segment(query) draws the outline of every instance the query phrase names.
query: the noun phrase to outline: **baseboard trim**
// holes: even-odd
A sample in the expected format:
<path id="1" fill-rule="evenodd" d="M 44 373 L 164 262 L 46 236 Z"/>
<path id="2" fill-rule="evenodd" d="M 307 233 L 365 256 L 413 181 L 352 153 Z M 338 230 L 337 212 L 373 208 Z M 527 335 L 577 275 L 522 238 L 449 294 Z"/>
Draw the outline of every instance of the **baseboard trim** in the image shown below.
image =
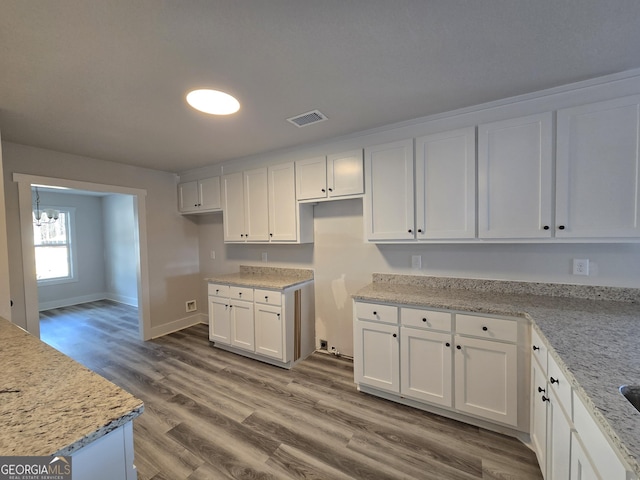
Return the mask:
<path id="1" fill-rule="evenodd" d="M 162 325 L 156 326 L 151 328 L 151 338 L 157 338 L 183 329 L 202 323 L 207 323 L 207 314 L 199 313 L 194 315 L 173 321 Z"/>
<path id="2" fill-rule="evenodd" d="M 113 293 L 107 292 L 105 298 L 112 301 L 119 303 L 128 305 L 134 307 L 138 307 L 138 297 L 131 297 Z"/>
<path id="3" fill-rule="evenodd" d="M 101 293 L 95 293 L 93 294 L 63 299 L 51 300 L 53 301 L 39 302 L 38 307 L 39 311 L 44 311 L 53 309 L 58 308 L 71 306 L 85 303 L 107 299 L 107 294 L 103 292 Z"/>

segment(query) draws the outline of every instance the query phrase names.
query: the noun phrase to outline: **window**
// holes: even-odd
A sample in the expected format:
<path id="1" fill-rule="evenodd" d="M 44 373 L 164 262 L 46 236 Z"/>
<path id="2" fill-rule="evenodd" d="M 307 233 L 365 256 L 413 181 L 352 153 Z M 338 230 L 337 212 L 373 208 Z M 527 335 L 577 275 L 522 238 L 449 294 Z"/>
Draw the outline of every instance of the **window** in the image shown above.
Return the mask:
<path id="1" fill-rule="evenodd" d="M 56 208 L 60 211 L 58 220 L 52 223 L 43 223 L 39 226 L 33 225 L 35 252 L 36 276 L 38 283 L 63 283 L 75 280 L 73 254 L 72 247 L 73 209 L 68 208 L 64 209 Z"/>

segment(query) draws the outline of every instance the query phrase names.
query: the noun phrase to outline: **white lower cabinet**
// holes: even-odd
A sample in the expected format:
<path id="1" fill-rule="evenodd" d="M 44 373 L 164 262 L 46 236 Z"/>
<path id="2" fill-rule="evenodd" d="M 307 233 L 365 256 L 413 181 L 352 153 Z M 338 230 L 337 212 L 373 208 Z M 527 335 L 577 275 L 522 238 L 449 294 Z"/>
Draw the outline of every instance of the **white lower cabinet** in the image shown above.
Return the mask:
<path id="1" fill-rule="evenodd" d="M 536 332 L 532 329 L 531 388 L 531 445 L 537 455 L 539 464 L 545 480 L 624 480 L 635 478 L 617 455 L 597 424 L 571 386 L 566 376 L 556 361 L 548 352 L 548 347 Z"/>
<path id="2" fill-rule="evenodd" d="M 209 339 L 213 346 L 282 367 L 288 368 L 314 351 L 315 343 L 314 311 L 315 305 L 313 284 L 311 281 L 281 290 L 268 290 L 256 288 L 233 286 L 217 283 L 208 283 L 209 302 Z"/>
<path id="3" fill-rule="evenodd" d="M 517 399 L 519 383 L 523 380 L 519 374 L 517 320 L 473 316 L 444 311 L 435 311 L 405 306 L 397 306 L 356 301 L 354 305 L 354 377 L 359 389 L 372 394 L 383 392 L 386 398 L 398 401 L 411 400 L 411 404 L 428 410 L 429 405 L 442 407 L 448 411 L 519 429 L 526 429 L 526 425 L 521 425 Z M 486 339 L 485 335 L 490 338 L 508 337 L 509 341 Z M 513 333 L 504 326 L 513 324 Z"/>

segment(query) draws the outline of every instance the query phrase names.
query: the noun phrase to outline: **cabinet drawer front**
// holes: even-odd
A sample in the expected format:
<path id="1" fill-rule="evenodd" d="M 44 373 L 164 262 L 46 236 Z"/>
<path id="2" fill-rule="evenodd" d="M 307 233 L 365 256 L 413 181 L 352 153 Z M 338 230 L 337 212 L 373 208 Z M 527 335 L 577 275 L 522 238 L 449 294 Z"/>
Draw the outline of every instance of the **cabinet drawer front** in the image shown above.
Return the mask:
<path id="1" fill-rule="evenodd" d="M 460 334 L 495 340 L 499 340 L 513 342 L 517 342 L 517 322 L 513 320 L 507 320 L 488 317 L 476 316 L 470 315 L 456 314 L 456 332 Z"/>
<path id="2" fill-rule="evenodd" d="M 228 298 L 229 296 L 229 291 L 230 287 L 227 285 L 208 283 L 208 295 L 211 296 L 221 297 Z"/>
<path id="3" fill-rule="evenodd" d="M 282 296 L 280 292 L 271 290 L 254 289 L 254 299 L 256 303 L 260 303 L 264 304 L 281 306 Z"/>
<path id="4" fill-rule="evenodd" d="M 572 388 L 564 374 L 561 370 L 553 357 L 549 354 L 548 359 L 548 371 L 547 378 L 551 390 L 554 391 L 568 415 L 571 415 L 572 409 Z"/>
<path id="5" fill-rule="evenodd" d="M 370 320 L 388 323 L 398 324 L 398 308 L 394 306 L 385 305 L 361 302 L 356 302 L 356 314 L 357 318 L 365 320 Z"/>
<path id="6" fill-rule="evenodd" d="M 450 313 L 438 311 L 425 310 L 410 308 L 400 308 L 402 325 L 420 328 L 439 330 L 446 331 L 451 331 L 452 318 L 452 314 Z"/>
<path id="7" fill-rule="evenodd" d="M 539 364 L 542 368 L 545 373 L 547 372 L 547 349 L 546 345 L 533 327 L 531 329 L 531 350 L 534 358 L 536 358 Z"/>
<path id="8" fill-rule="evenodd" d="M 230 295 L 229 296 L 233 299 L 237 299 L 249 301 L 253 301 L 253 289 L 251 288 L 231 286 L 229 291 Z"/>

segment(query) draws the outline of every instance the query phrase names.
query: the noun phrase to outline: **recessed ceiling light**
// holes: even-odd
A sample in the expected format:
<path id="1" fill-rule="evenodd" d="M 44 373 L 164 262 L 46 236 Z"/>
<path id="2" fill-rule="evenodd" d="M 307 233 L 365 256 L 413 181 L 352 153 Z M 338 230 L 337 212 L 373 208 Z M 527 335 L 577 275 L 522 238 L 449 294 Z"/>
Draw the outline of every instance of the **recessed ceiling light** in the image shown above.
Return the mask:
<path id="1" fill-rule="evenodd" d="M 240 107 L 238 100 L 226 93 L 220 91 L 208 89 L 198 89 L 188 93 L 186 97 L 187 102 L 194 108 L 205 113 L 216 115 L 226 115 L 234 113 L 238 111 Z"/>

